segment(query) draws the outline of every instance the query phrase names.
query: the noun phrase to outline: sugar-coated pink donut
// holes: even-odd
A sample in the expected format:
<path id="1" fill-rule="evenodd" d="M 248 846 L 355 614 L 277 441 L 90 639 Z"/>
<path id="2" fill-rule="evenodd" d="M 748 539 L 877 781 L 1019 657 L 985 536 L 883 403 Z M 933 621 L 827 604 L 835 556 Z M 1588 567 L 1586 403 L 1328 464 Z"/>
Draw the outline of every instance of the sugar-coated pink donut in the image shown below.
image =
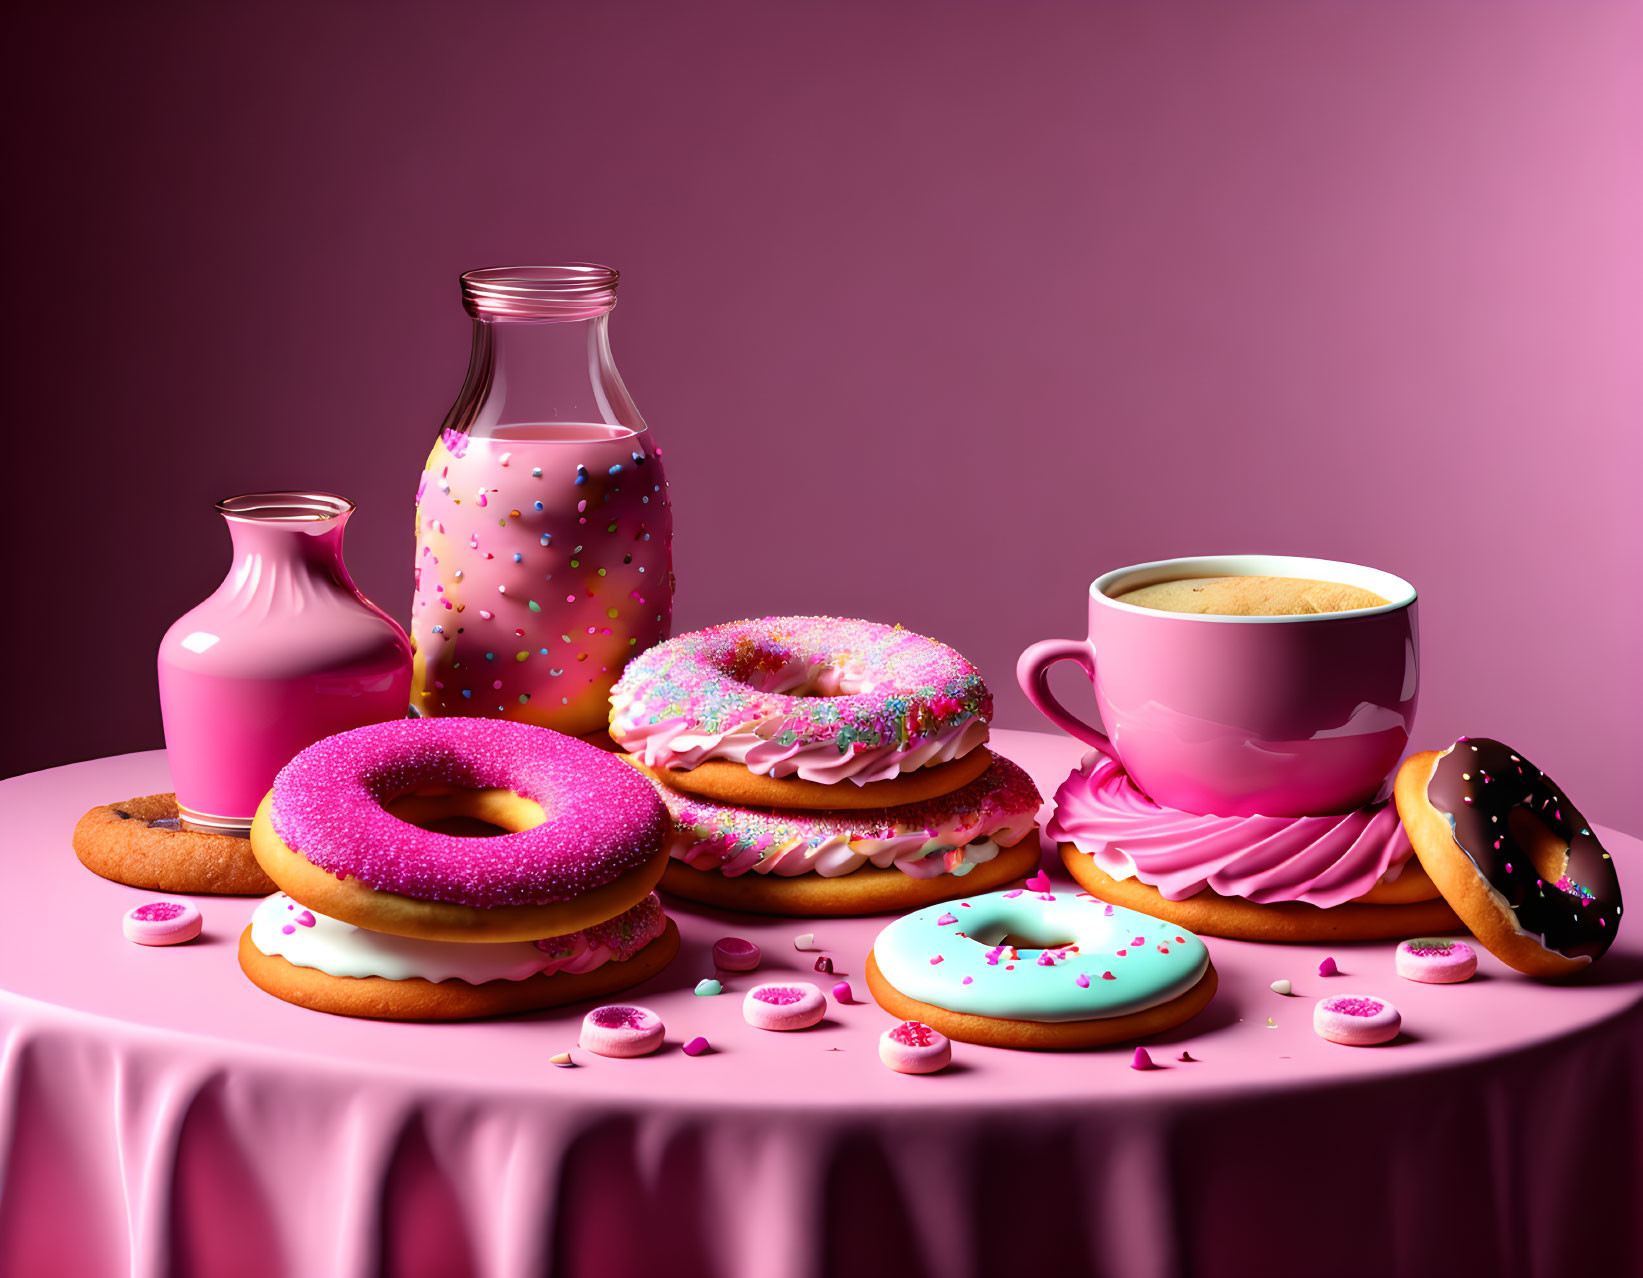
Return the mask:
<path id="1" fill-rule="evenodd" d="M 825 997 L 815 985 L 804 982 L 773 982 L 756 986 L 745 995 L 743 1006 L 744 1017 L 750 1025 L 766 1030 L 787 1031 L 808 1028 L 823 1019 L 826 1011 Z"/>
<path id="2" fill-rule="evenodd" d="M 1319 1036 L 1331 1042 L 1356 1046 L 1373 1045 L 1388 1042 L 1397 1036 L 1401 1028 L 1401 1015 L 1392 1004 L 1373 996 L 1357 994 L 1327 996 L 1316 1003 L 1314 1011 L 1314 1029 Z"/>
<path id="3" fill-rule="evenodd" d="M 635 656 L 611 692 L 610 736 L 650 767 L 690 769 L 711 758 L 741 763 L 757 774 L 830 783 L 848 779 L 864 784 L 960 757 L 986 741 L 993 699 L 978 670 L 951 647 L 901 628 L 871 621 L 786 615 L 727 623 L 673 638 Z"/>
<path id="4" fill-rule="evenodd" d="M 1395 952 L 1395 968 L 1398 975 L 1408 980 L 1425 983 L 1455 983 L 1465 981 L 1475 974 L 1477 967 L 1476 951 L 1463 941 L 1444 938 L 1418 938 L 1400 942 Z"/>
<path id="5" fill-rule="evenodd" d="M 271 824 L 284 844 L 318 867 L 380 891 L 480 908 L 563 902 L 603 886 L 652 859 L 660 848 L 669 821 L 650 781 L 610 753 L 550 730 L 501 719 L 454 718 L 396 719 L 327 737 L 302 751 L 277 776 L 272 791 Z M 385 804 L 408 794 L 454 789 L 508 789 L 541 805 L 548 818 L 534 828 L 489 838 L 457 837 L 415 827 L 385 811 Z"/>
<path id="6" fill-rule="evenodd" d="M 716 967 L 728 971 L 748 971 L 756 969 L 760 964 L 762 956 L 760 949 L 755 943 L 738 937 L 723 937 L 713 944 L 712 955 Z"/>
<path id="7" fill-rule="evenodd" d="M 200 934 L 204 922 L 200 910 L 189 901 L 157 900 L 134 906 L 123 917 L 122 928 L 125 939 L 141 945 L 158 946 L 177 944 L 192 940 Z"/>
<path id="8" fill-rule="evenodd" d="M 626 1058 L 642 1056 L 655 1051 L 664 1041 L 665 1029 L 662 1019 L 650 1009 L 633 1005 L 608 1005 L 594 1009 L 585 1015 L 578 1043 L 585 1050 L 607 1057 Z"/>
<path id="9" fill-rule="evenodd" d="M 906 1021 L 883 1032 L 878 1043 L 881 1062 L 895 1072 L 910 1074 L 928 1074 L 945 1068 L 951 1061 L 951 1042 L 946 1036 L 919 1021 Z"/>

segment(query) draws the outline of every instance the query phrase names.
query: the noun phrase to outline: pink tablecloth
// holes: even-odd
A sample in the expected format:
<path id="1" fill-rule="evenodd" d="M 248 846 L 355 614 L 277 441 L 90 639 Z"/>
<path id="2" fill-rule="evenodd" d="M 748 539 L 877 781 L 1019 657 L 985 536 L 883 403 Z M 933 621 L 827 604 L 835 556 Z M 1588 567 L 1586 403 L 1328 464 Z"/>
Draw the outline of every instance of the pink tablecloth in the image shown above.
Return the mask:
<path id="1" fill-rule="evenodd" d="M 741 1022 L 738 978 L 716 999 L 692 995 L 717 935 L 750 935 L 766 948 L 766 973 L 809 974 L 815 955 L 796 953 L 791 938 L 808 929 L 860 992 L 862 961 L 882 921 L 766 922 L 677 908 L 685 945 L 673 968 L 636 993 L 667 1020 L 670 1044 L 654 1059 L 610 1061 L 575 1050 L 576 1069 L 547 1064 L 573 1043 L 582 1010 L 460 1026 L 404 1026 L 329 1018 L 274 1001 L 242 979 L 233 948 L 253 902 L 202 898 L 207 934 L 185 948 L 144 950 L 121 939 L 119 915 L 144 894 L 90 876 L 69 851 L 71 825 L 87 806 L 169 788 L 163 754 L 150 752 L 73 766 L 0 783 L 0 1275 L 302 1275 L 582 1275 L 789 1276 L 1166 1275 L 1636 1273 L 1643 1263 L 1643 933 L 1634 926 L 1589 977 L 1567 988 L 1538 987 L 1485 958 L 1479 977 L 1462 987 L 1417 986 L 1394 977 L 1390 945 L 1276 947 L 1210 940 L 1222 990 L 1206 1014 L 1148 1045 L 1165 1069 L 1133 1072 L 1128 1049 L 1050 1056 L 957 1046 L 952 1070 L 926 1079 L 892 1074 L 876 1061 L 875 1038 L 890 1020 L 871 1003 L 838 1007 L 812 1032 L 769 1035 Z M 1378 992 L 1401 1006 L 1408 1034 L 1389 1048 L 1349 1049 L 1321 1042 L 1309 1029 L 1313 999 L 1344 990 Z M 1002 731 L 995 742 L 1051 792 L 1078 757 L 1071 741 Z M 1604 833 L 1626 879 L 1641 890 L 1639 841 Z M 700 1033 L 716 1050 L 688 1059 L 678 1044 Z M 1334 953 L 1344 976 L 1316 977 L 1323 954 Z M 1294 998 L 1269 991 L 1275 978 L 1294 981 Z"/>

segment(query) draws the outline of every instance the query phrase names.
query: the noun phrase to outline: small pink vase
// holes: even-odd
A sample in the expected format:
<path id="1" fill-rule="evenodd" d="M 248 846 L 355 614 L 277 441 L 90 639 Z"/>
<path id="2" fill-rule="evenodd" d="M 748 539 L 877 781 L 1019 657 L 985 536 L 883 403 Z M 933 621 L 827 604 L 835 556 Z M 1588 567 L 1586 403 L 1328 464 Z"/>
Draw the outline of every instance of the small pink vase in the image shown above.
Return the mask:
<path id="1" fill-rule="evenodd" d="M 343 530 L 355 506 L 341 497 L 321 493 L 275 492 L 237 496 L 216 505 L 229 524 L 235 558 L 217 591 L 169 627 L 158 653 L 159 688 L 169 762 L 182 819 L 188 824 L 216 830 L 245 831 L 281 766 L 320 737 L 407 714 L 411 671 L 410 643 L 399 625 L 357 590 L 342 559 Z"/>

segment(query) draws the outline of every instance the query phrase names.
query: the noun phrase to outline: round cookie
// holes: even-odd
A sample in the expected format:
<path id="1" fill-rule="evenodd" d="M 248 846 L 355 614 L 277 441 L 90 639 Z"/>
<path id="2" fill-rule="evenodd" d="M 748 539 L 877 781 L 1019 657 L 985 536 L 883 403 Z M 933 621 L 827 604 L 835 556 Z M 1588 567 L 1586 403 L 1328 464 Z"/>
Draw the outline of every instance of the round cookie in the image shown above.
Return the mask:
<path id="1" fill-rule="evenodd" d="M 730 878 L 715 870 L 699 870 L 670 859 L 661 877 L 660 890 L 670 896 L 722 909 L 795 917 L 847 917 L 903 910 L 997 888 L 1033 873 L 1040 860 L 1039 840 L 1031 833 L 1014 846 L 1000 849 L 995 858 L 975 866 L 965 875 L 942 874 L 927 878 L 915 878 L 894 867 L 865 867 L 831 879 L 808 873 L 791 877 L 747 875 Z"/>
<path id="2" fill-rule="evenodd" d="M 362 1018 L 413 1021 L 462 1020 L 544 1009 L 608 996 L 635 986 L 664 969 L 679 948 L 679 931 L 652 896 L 622 916 L 574 935 L 536 943 L 474 944 L 432 941 L 373 933 L 306 911 L 280 893 L 261 904 L 239 940 L 241 970 L 261 989 L 285 1001 L 317 1011 Z M 290 940 L 267 941 L 268 936 L 286 932 Z M 289 922 L 280 925 L 281 912 L 290 909 Z M 266 951 L 284 947 L 289 955 Z M 334 970 L 308 965 L 320 961 Z"/>
<path id="3" fill-rule="evenodd" d="M 1305 942 L 1394 939 L 1425 932 L 1436 933 L 1464 930 L 1454 910 L 1441 898 L 1394 904 L 1347 903 L 1326 910 L 1297 901 L 1262 905 L 1238 898 L 1222 896 L 1207 888 L 1182 901 L 1169 901 L 1152 887 L 1135 879 L 1114 879 L 1071 844 L 1061 844 L 1061 859 L 1071 875 L 1087 891 L 1103 900 L 1210 935 L 1264 942 Z"/>
<path id="4" fill-rule="evenodd" d="M 1393 790 L 1399 814 L 1422 865 L 1478 942 L 1509 966 L 1530 976 L 1559 977 L 1577 973 L 1606 952 L 1617 933 L 1623 910 L 1619 881 L 1612 859 L 1575 806 L 1539 769 L 1505 744 L 1490 738 L 1462 738 L 1446 750 L 1414 754 L 1400 767 Z"/>
<path id="5" fill-rule="evenodd" d="M 1077 1049 L 1121 1043 L 1171 1029 L 1203 1010 L 1215 993 L 1218 978 L 1203 942 L 1188 932 L 1082 894 L 1016 890 L 925 908 L 894 921 L 878 935 L 865 968 L 869 988 L 882 1009 L 901 1020 L 916 1020 L 957 1041 L 1031 1050 Z"/>
<path id="6" fill-rule="evenodd" d="M 909 804 L 945 796 L 976 780 L 990 767 L 992 756 L 980 747 L 959 758 L 887 779 L 859 784 L 851 780 L 827 784 L 795 777 L 779 778 L 757 775 L 742 765 L 709 759 L 689 770 L 646 766 L 636 755 L 623 756 L 653 780 L 676 790 L 731 805 L 785 809 L 864 810 Z"/>
<path id="7" fill-rule="evenodd" d="M 227 895 L 267 895 L 276 886 L 258 864 L 248 838 L 182 829 L 175 794 L 167 793 L 140 797 L 94 808 L 81 817 L 72 835 L 72 846 L 81 863 L 99 876 L 133 887 L 168 893 Z"/>
<path id="8" fill-rule="evenodd" d="M 666 863 L 667 814 L 651 785 L 619 759 L 570 737 L 521 723 L 479 718 L 423 718 L 371 725 L 324 739 L 300 753 L 279 774 L 253 820 L 251 844 L 258 861 L 281 889 L 313 910 L 369 930 L 431 940 L 505 942 L 570 933 L 623 913 L 651 893 Z M 506 831 L 494 837 L 468 837 L 440 829 L 449 822 L 477 822 Z"/>

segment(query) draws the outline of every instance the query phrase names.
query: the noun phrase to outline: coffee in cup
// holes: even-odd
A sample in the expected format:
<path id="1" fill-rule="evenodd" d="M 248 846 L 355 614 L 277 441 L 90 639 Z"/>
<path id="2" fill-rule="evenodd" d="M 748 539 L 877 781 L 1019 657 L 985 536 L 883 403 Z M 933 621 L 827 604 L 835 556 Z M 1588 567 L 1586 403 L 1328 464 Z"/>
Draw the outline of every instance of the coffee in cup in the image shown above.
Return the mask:
<path id="1" fill-rule="evenodd" d="M 1385 606 L 1390 600 L 1361 586 L 1311 578 L 1259 575 L 1233 575 L 1229 576 L 1179 578 L 1124 591 L 1111 597 L 1124 604 L 1176 613 L 1239 616 L 1294 616 L 1343 612 Z"/>

